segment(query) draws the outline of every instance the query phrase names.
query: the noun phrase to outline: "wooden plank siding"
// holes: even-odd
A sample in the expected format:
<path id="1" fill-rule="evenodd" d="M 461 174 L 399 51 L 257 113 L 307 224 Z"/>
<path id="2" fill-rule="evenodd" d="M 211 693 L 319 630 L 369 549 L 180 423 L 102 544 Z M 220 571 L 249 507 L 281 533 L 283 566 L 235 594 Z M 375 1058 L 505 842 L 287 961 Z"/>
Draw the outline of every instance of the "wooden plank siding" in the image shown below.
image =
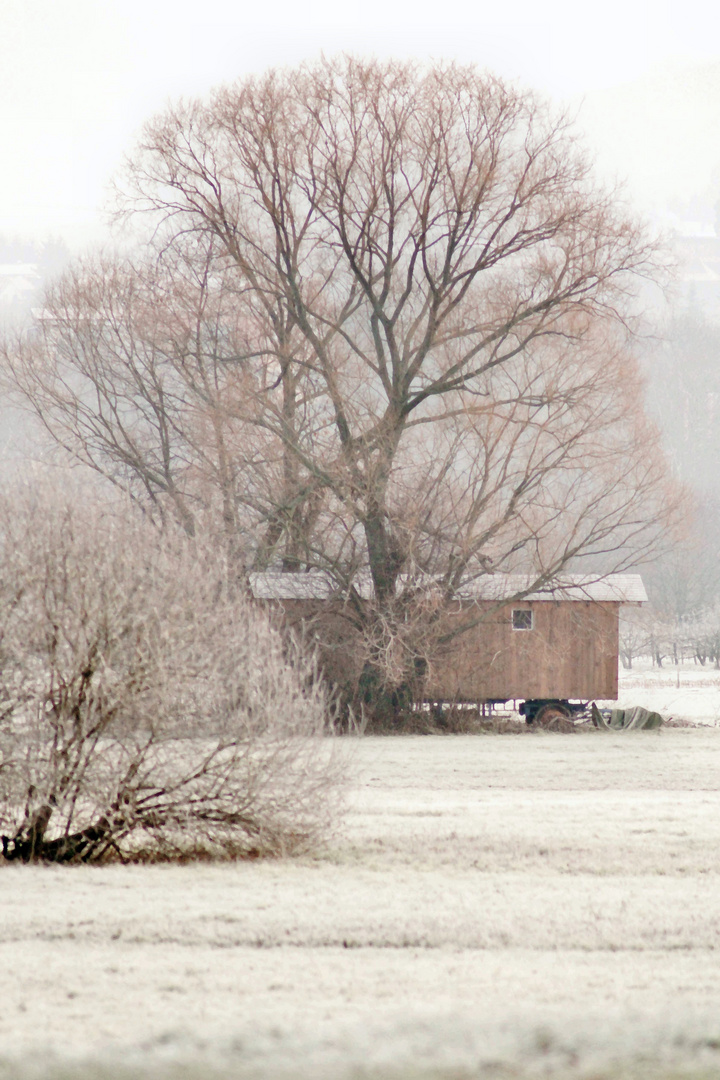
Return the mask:
<path id="1" fill-rule="evenodd" d="M 363 657 L 359 642 L 359 632 L 345 612 L 342 602 L 337 600 L 286 599 L 264 602 L 270 609 L 279 613 L 283 622 L 301 634 L 305 633 L 309 641 L 317 646 L 322 670 L 330 681 L 342 686 L 357 681 L 362 671 Z"/>
<path id="2" fill-rule="evenodd" d="M 430 668 L 426 682 L 426 697 L 461 701 L 506 700 L 510 698 L 616 699 L 618 688 L 618 656 L 619 604 L 610 602 L 520 601 L 491 612 L 492 604 L 480 602 L 463 606 L 463 610 L 448 618 L 448 629 L 460 619 L 472 618 L 473 608 L 489 612 L 485 620 L 451 641 Z M 532 630 L 515 630 L 512 626 L 512 608 L 532 610 L 533 626 Z"/>
<path id="3" fill-rule="evenodd" d="M 516 601 L 493 611 L 494 603 L 475 600 L 459 604 L 445 616 L 444 632 L 479 615 L 484 620 L 451 640 L 429 664 L 427 674 L 418 688 L 424 700 L 469 701 L 508 700 L 513 698 L 616 699 L 618 686 L 619 603 L 592 601 Z M 280 613 L 287 624 L 298 627 L 304 626 L 318 643 L 322 668 L 332 681 L 343 685 L 358 679 L 362 668 L 362 650 L 358 647 L 357 632 L 336 600 L 286 599 L 264 602 Z M 512 628 L 512 608 L 530 609 L 533 614 L 533 628 L 525 631 Z"/>

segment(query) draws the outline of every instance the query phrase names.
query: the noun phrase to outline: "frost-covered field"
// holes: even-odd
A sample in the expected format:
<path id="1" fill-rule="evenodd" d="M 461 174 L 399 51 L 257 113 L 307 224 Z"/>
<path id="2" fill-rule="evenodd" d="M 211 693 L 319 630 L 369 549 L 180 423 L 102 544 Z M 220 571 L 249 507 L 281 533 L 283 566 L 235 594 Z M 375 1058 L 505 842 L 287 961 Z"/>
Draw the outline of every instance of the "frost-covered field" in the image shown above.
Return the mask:
<path id="1" fill-rule="evenodd" d="M 666 660 L 662 669 L 652 667 L 649 660 L 636 660 L 631 671 L 620 671 L 620 706 L 624 707 L 639 704 L 664 715 L 687 719 L 695 723 L 714 725 L 720 724 L 720 671 L 710 664 L 702 666 L 687 661 L 677 668 Z"/>
<path id="2" fill-rule="evenodd" d="M 640 732 L 384 738 L 350 742 L 355 780 L 346 824 L 320 859 L 222 866 L 0 869 L 0 1077 L 132 1078 L 358 1078 L 573 1077 L 720 1077 L 720 731 L 708 726 Z M 648 704 L 648 693 L 639 685 L 626 690 L 629 704 Z"/>

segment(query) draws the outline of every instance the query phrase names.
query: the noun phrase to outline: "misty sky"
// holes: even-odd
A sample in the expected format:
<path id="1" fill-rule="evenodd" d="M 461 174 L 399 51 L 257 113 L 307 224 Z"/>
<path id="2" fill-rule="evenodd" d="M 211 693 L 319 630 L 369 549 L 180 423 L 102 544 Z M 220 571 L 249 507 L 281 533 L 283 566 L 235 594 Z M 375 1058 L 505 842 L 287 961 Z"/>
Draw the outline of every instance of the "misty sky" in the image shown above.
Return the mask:
<path id="1" fill-rule="evenodd" d="M 54 233 L 75 244 L 100 236 L 108 180 L 120 165 L 142 122 L 174 97 L 204 93 L 215 84 L 264 68 L 343 50 L 362 54 L 455 58 L 476 63 L 573 105 L 604 170 L 628 177 L 630 193 L 646 208 L 663 208 L 672 197 L 687 201 L 720 183 L 720 10 L 694 0 L 640 4 L 635 0 L 586 4 L 557 0 L 515 0 L 511 6 L 461 0 L 332 0 L 245 2 L 209 0 L 0 0 L 0 233 L 41 238 Z"/>

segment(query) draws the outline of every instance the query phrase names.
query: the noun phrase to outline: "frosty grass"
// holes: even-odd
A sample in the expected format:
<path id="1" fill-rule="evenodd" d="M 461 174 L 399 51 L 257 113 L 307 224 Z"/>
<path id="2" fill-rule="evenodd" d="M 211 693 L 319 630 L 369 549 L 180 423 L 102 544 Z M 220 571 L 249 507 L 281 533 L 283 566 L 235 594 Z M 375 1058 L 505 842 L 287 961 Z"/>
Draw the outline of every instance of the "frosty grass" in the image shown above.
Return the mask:
<path id="1" fill-rule="evenodd" d="M 0 869 L 0 1080 L 200 1080 L 266 1078 L 453 1080 L 480 1078 L 720 1078 L 720 674 L 710 669 L 641 668 L 624 674 L 620 705 L 640 704 L 701 725 L 646 732 L 384 738 L 352 741 L 354 783 L 346 824 L 317 859 L 177 867 L 33 868 L 6 866 Z"/>

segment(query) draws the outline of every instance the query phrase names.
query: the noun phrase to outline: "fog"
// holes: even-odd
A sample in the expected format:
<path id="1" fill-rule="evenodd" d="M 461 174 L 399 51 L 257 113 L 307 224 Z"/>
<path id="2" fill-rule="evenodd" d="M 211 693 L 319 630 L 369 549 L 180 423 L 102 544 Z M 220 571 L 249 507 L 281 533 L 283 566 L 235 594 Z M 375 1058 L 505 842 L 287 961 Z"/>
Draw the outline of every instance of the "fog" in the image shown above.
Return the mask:
<path id="1" fill-rule="evenodd" d="M 93 0 L 0 0 L 0 145 L 4 151 L 0 181 L 0 234 L 59 235 L 75 247 L 103 235 L 107 184 L 143 122 L 170 98 L 205 93 L 212 85 L 269 67 L 342 50 L 366 54 L 445 58 L 478 63 L 573 108 L 602 169 L 627 178 L 633 197 L 644 210 L 668 211 L 668 200 L 691 201 L 705 190 L 720 162 L 720 146 L 715 137 L 720 106 L 720 14 L 695 0 L 682 6 L 655 4 L 650 18 L 646 5 L 614 1 L 601 8 L 555 0 L 540 6 L 524 0 L 503 11 L 499 5 L 454 0 L 442 5 L 374 0 L 353 7 L 320 0 L 298 6 L 283 0 L 267 5 L 239 5 L 228 0 L 209 0 L 200 6 L 185 0 L 126 0 L 121 4 L 98 4 Z"/>
<path id="2" fill-rule="evenodd" d="M 644 4 L 615 0 L 601 8 L 555 0 L 541 6 L 522 0 L 510 12 L 495 5 L 452 0 L 442 5 L 373 0 L 353 7 L 320 0 L 297 6 L 286 0 L 251 7 L 224 0 L 208 0 L 200 6 L 185 0 L 133 0 L 106 5 L 87 0 L 0 0 L 0 283 L 0 317 L 21 318 L 37 301 L 43 282 L 72 253 L 113 239 L 108 223 L 110 181 L 133 146 L 143 122 L 173 99 L 205 93 L 216 84 L 266 69 L 340 51 L 474 62 L 549 98 L 555 107 L 569 110 L 602 180 L 620 184 L 626 201 L 664 235 L 680 265 L 674 291 L 653 318 L 658 339 L 646 347 L 649 408 L 662 427 L 673 469 L 705 502 L 720 499 L 716 411 L 720 308 L 720 140 L 720 12 L 698 3 L 654 5 L 650 17 Z M 0 446 L 19 445 L 0 412 Z"/>

